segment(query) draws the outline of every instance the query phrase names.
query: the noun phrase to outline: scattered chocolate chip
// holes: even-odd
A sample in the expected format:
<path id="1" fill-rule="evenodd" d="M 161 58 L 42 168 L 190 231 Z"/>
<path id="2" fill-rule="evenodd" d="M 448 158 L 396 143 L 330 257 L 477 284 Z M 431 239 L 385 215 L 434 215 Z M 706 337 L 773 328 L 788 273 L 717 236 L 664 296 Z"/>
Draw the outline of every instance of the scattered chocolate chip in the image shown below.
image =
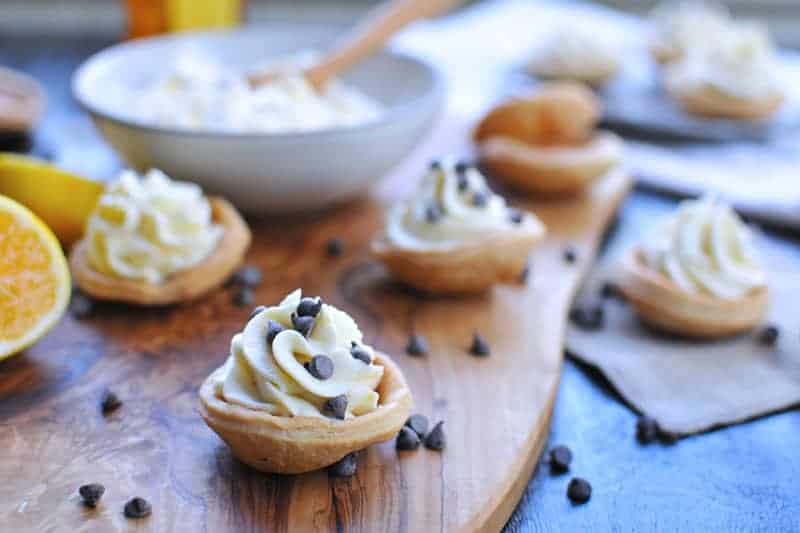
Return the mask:
<path id="1" fill-rule="evenodd" d="M 412 334 L 410 337 L 406 347 L 406 354 L 413 356 L 421 356 L 427 354 L 428 350 L 428 345 L 426 339 L 420 335 Z"/>
<path id="2" fill-rule="evenodd" d="M 84 318 L 91 314 L 93 307 L 93 303 L 91 299 L 84 294 L 76 290 L 72 295 L 69 306 L 70 313 L 76 318 Z"/>
<path id="3" fill-rule="evenodd" d="M 567 446 L 561 445 L 557 445 L 550 450 L 549 457 L 550 466 L 552 471 L 558 473 L 562 473 L 568 470 L 573 457 L 571 450 Z"/>
<path id="4" fill-rule="evenodd" d="M 582 504 L 586 502 L 591 498 L 592 488 L 588 481 L 581 478 L 575 477 L 568 483 L 567 496 L 572 502 L 578 504 Z"/>
<path id="5" fill-rule="evenodd" d="M 94 508 L 102 497 L 105 491 L 105 487 L 101 484 L 95 483 L 79 486 L 79 494 L 84 505 L 88 507 Z"/>
<path id="6" fill-rule="evenodd" d="M 757 338 L 759 343 L 765 346 L 774 346 L 777 342 L 779 338 L 780 333 L 778 327 L 772 325 L 768 325 L 761 330 L 758 334 Z"/>
<path id="7" fill-rule="evenodd" d="M 396 438 L 396 450 L 406 451 L 415 450 L 421 445 L 421 440 L 418 434 L 413 429 L 404 426 L 401 429 Z"/>
<path id="8" fill-rule="evenodd" d="M 471 165 L 463 161 L 459 161 L 454 165 L 454 169 L 456 173 L 462 175 L 466 173 L 469 169 Z"/>
<path id="9" fill-rule="evenodd" d="M 436 160 L 432 160 L 434 161 L 431 161 L 429 166 L 430 170 L 435 171 L 439 171 L 442 169 L 442 165 L 440 161 Z"/>
<path id="10" fill-rule="evenodd" d="M 106 415 L 119 408 L 122 404 L 122 402 L 114 392 L 109 389 L 105 389 L 103 393 L 100 404 L 102 414 Z"/>
<path id="11" fill-rule="evenodd" d="M 296 311 L 298 316 L 303 317 L 309 316 L 310 317 L 316 317 L 322 309 L 323 302 L 321 298 L 315 298 L 305 297 L 300 300 Z"/>
<path id="12" fill-rule="evenodd" d="M 360 346 L 354 341 L 351 341 L 351 347 L 350 352 L 353 357 L 363 362 L 368 365 L 372 363 L 372 359 L 370 355 L 364 348 Z"/>
<path id="13" fill-rule="evenodd" d="M 249 265 L 241 268 L 234 273 L 230 281 L 235 284 L 247 287 L 255 287 L 259 286 L 262 280 L 262 271 L 256 266 Z"/>
<path id="14" fill-rule="evenodd" d="M 255 295 L 252 289 L 242 286 L 236 293 L 234 297 L 234 304 L 240 307 L 249 307 L 254 303 L 255 299 Z"/>
<path id="15" fill-rule="evenodd" d="M 530 272 L 530 264 L 526 264 L 523 269 L 520 273 L 519 278 L 519 282 L 524 284 L 527 280 L 529 276 Z"/>
<path id="16" fill-rule="evenodd" d="M 311 331 L 315 322 L 315 318 L 310 316 L 299 316 L 295 313 L 292 313 L 291 318 L 293 328 L 306 338 Z"/>
<path id="17" fill-rule="evenodd" d="M 572 309 L 569 314 L 570 319 L 578 328 L 585 330 L 598 330 L 602 328 L 604 324 L 604 312 L 601 306 L 590 306 L 586 307 L 580 306 Z"/>
<path id="18" fill-rule="evenodd" d="M 329 240 L 326 244 L 326 254 L 330 257 L 338 257 L 342 255 L 344 251 L 344 242 L 338 238 L 334 238 Z"/>
<path id="19" fill-rule="evenodd" d="M 125 504 L 124 509 L 124 515 L 128 518 L 132 518 L 137 519 L 146 517 L 150 515 L 152 510 L 151 505 L 148 501 L 140 497 L 134 497 Z"/>
<path id="20" fill-rule="evenodd" d="M 343 394 L 329 399 L 323 404 L 323 413 L 334 418 L 342 420 L 345 418 L 348 402 L 346 395 Z"/>
<path id="21" fill-rule="evenodd" d="M 656 440 L 659 434 L 659 428 L 656 420 L 646 415 L 642 415 L 637 421 L 636 428 L 636 436 L 639 443 L 644 444 L 648 444 Z"/>
<path id="22" fill-rule="evenodd" d="M 471 201 L 472 205 L 476 207 L 485 207 L 488 202 L 488 195 L 484 192 L 478 191 L 473 194 Z"/>
<path id="23" fill-rule="evenodd" d="M 577 253 L 575 249 L 571 247 L 567 247 L 563 253 L 563 258 L 566 263 L 572 264 L 576 262 L 577 258 Z"/>
<path id="24" fill-rule="evenodd" d="M 268 320 L 266 340 L 270 347 L 276 336 L 280 333 L 285 329 L 281 324 L 273 320 Z"/>
<path id="25" fill-rule="evenodd" d="M 423 415 L 419 414 L 414 414 L 409 417 L 405 424 L 405 426 L 413 430 L 420 438 L 424 437 L 427 432 L 429 424 L 428 418 Z"/>
<path id="26" fill-rule="evenodd" d="M 509 217 L 510 222 L 513 224 L 518 225 L 522 223 L 524 217 L 522 212 L 518 210 L 511 210 Z"/>
<path id="27" fill-rule="evenodd" d="M 355 474 L 358 466 L 356 453 L 350 453 L 334 464 L 329 467 L 329 475 L 336 477 L 349 477 Z"/>
<path id="28" fill-rule="evenodd" d="M 425 438 L 424 443 L 426 448 L 437 451 L 440 451 L 444 449 L 446 445 L 446 439 L 443 427 L 443 421 L 439 421 Z"/>
<path id="29" fill-rule="evenodd" d="M 333 361 L 327 355 L 316 355 L 305 365 L 308 372 L 314 377 L 320 380 L 324 380 L 328 379 L 333 375 L 334 369 Z"/>
<path id="30" fill-rule="evenodd" d="M 472 343 L 469 349 L 469 353 L 476 356 L 481 356 L 481 357 L 490 355 L 491 351 L 489 346 L 485 339 L 478 333 L 474 333 Z"/>
<path id="31" fill-rule="evenodd" d="M 258 305 L 260 306 L 255 307 L 251 313 L 248 319 L 248 321 L 253 319 L 256 316 L 265 310 L 266 310 L 266 306 L 262 305 Z"/>
<path id="32" fill-rule="evenodd" d="M 443 217 L 443 213 L 440 207 L 436 202 L 426 207 L 425 214 L 425 218 L 427 222 L 432 224 L 437 222 Z"/>

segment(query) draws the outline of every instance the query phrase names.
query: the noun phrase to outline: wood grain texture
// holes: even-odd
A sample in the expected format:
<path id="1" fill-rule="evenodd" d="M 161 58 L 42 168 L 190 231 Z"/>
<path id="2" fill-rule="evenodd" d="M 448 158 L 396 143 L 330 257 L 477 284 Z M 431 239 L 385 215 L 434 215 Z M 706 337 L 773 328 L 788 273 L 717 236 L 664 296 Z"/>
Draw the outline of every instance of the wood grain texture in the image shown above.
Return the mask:
<path id="1" fill-rule="evenodd" d="M 550 237 L 533 254 L 531 275 L 525 284 L 500 286 L 487 295 L 460 299 L 423 297 L 392 282 L 384 268 L 368 257 L 368 243 L 382 222 L 383 204 L 409 191 L 431 153 L 427 151 L 403 166 L 369 198 L 326 213 L 291 218 L 251 220 L 254 242 L 247 261 L 263 268 L 264 282 L 257 292 L 258 302 L 273 303 L 297 286 L 351 313 L 363 329 L 368 342 L 397 360 L 411 385 L 418 411 L 445 423 L 449 444 L 443 454 L 425 450 L 398 455 L 392 442 L 370 448 L 359 457 L 359 473 L 351 479 L 330 479 L 325 471 L 301 476 L 263 476 L 238 462 L 197 415 L 197 387 L 225 359 L 232 334 L 240 329 L 250 310 L 232 306 L 233 292 L 223 289 L 194 304 L 162 309 L 140 309 L 99 303 L 90 317 L 80 321 L 69 316 L 35 348 L 0 365 L 0 478 L 12 481 L 0 484 L 0 526 L 15 531 L 420 531 L 499 530 L 515 507 L 542 449 L 559 380 L 566 310 L 607 223 L 631 184 L 627 175 L 615 174 L 601 182 L 584 199 L 541 205 L 511 199 L 517 205 L 534 209 L 550 229 Z M 77 486 L 92 481 L 108 487 L 99 509 L 87 512 L 78 501 Z M 126 520 L 121 513 L 125 500 L 138 494 L 153 502 L 153 516 L 137 522 Z M 411 331 L 427 337 L 431 353 L 422 359 L 405 356 L 402 350 Z M 111 386 L 125 403 L 117 412 L 103 418 L 97 403 L 104 387 Z M 474 331 L 482 332 L 492 347 L 491 358 L 474 358 L 466 352 Z M 346 251 L 340 258 L 327 258 L 324 245 L 333 236 L 345 239 Z M 464 128 L 443 129 L 431 145 L 460 150 L 452 135 Z M 564 264 L 561 253 L 566 245 L 574 246 L 580 259 L 573 265 Z"/>

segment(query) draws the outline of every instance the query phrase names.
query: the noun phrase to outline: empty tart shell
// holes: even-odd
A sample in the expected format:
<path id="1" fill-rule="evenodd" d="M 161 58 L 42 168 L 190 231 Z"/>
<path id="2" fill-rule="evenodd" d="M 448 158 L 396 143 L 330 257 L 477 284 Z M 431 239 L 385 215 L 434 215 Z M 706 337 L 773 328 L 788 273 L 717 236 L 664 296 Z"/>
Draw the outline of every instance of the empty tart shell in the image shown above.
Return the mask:
<path id="1" fill-rule="evenodd" d="M 271 473 L 294 474 L 312 471 L 334 464 L 348 454 L 365 448 L 370 445 L 391 439 L 400 431 L 408 417 L 413 403 L 411 394 L 402 372 L 388 356 L 376 352 L 374 362 L 384 367 L 384 374 L 378 386 L 379 408 L 372 412 L 343 420 L 325 418 L 276 416 L 261 410 L 252 409 L 227 402 L 217 395 L 215 385 L 224 369 L 218 369 L 209 376 L 200 388 L 200 413 L 206 422 L 228 445 L 238 459 L 259 471 Z"/>
<path id="2" fill-rule="evenodd" d="M 766 313 L 768 305 L 768 287 L 757 287 L 739 300 L 728 300 L 704 294 L 686 292 L 659 272 L 653 270 L 645 263 L 643 253 L 639 247 L 633 247 L 622 260 L 619 285 L 622 292 L 644 321 L 657 329 L 689 337 L 713 339 L 732 335 L 750 330 L 760 323 Z"/>
<path id="3" fill-rule="evenodd" d="M 200 263 L 189 269 L 172 274 L 163 283 L 155 284 L 146 281 L 127 279 L 98 272 L 90 265 L 87 255 L 88 245 L 85 240 L 81 240 L 72 248 L 69 258 L 71 270 L 78 286 L 86 293 L 97 299 L 119 301 L 142 305 L 165 305 L 194 300 L 225 282 L 241 263 L 251 241 L 251 233 L 245 222 L 235 208 L 227 201 L 219 197 L 209 197 L 213 221 L 223 227 L 224 231 L 223 235 L 214 251 Z"/>
<path id="4" fill-rule="evenodd" d="M 410 286 L 421 291 L 434 294 L 466 294 L 483 292 L 496 283 L 511 283 L 519 280 L 528 263 L 530 251 L 544 237 L 546 230 L 542 224 L 534 220 L 531 228 L 492 232 L 476 242 L 445 249 L 422 249 L 397 246 L 383 236 L 372 242 L 372 253 L 386 265 L 395 277 Z"/>
<path id="5" fill-rule="evenodd" d="M 590 136 L 600 114 L 598 102 L 592 91 L 580 83 L 560 82 L 546 84 L 527 95 L 516 97 L 493 108 L 481 121 L 473 132 L 474 140 L 479 143 L 491 137 L 508 137 L 525 143 L 541 145 L 552 144 L 564 145 L 584 143 Z"/>
<path id="6" fill-rule="evenodd" d="M 598 132 L 585 144 L 573 146 L 540 146 L 524 143 L 512 138 L 504 137 L 491 137 L 479 144 L 479 151 L 481 163 L 492 177 L 516 189 L 528 192 L 558 195 L 575 193 L 584 190 L 600 177 L 604 176 L 622 160 L 623 141 L 611 132 Z"/>
<path id="7" fill-rule="evenodd" d="M 725 118 L 737 120 L 751 120 L 755 121 L 767 118 L 776 112 L 784 102 L 784 96 L 777 92 L 763 98 L 755 99 L 740 98 L 720 91 L 710 87 L 699 89 L 695 88 L 687 89 L 680 87 L 675 83 L 670 83 L 667 76 L 666 85 L 666 90 L 685 110 L 691 114 L 713 118 Z"/>

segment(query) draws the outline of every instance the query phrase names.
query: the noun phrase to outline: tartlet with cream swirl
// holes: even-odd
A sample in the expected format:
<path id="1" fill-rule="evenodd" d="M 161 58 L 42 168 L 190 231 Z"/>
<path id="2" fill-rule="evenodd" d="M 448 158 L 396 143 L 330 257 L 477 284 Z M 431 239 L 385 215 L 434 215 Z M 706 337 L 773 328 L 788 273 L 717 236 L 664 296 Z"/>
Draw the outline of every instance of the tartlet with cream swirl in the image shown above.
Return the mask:
<path id="1" fill-rule="evenodd" d="M 205 196 L 199 186 L 189 182 L 174 181 L 158 170 L 151 170 L 144 177 L 127 170 L 108 186 L 88 219 L 84 236 L 71 251 L 70 262 L 75 279 L 80 288 L 95 298 L 122 301 L 145 305 L 163 305 L 194 299 L 222 284 L 240 263 L 250 243 L 250 231 L 234 207 L 222 198 Z"/>
<path id="2" fill-rule="evenodd" d="M 427 292 L 450 294 L 480 292 L 499 282 L 517 281 L 526 266 L 530 251 L 545 235 L 545 228 L 535 215 L 509 207 L 504 199 L 490 190 L 482 174 L 472 165 L 448 161 L 435 161 L 423 178 L 416 192 L 412 197 L 393 206 L 388 212 L 385 230 L 372 244 L 372 252 L 382 260 L 397 278 L 413 287 Z"/>
<path id="3" fill-rule="evenodd" d="M 299 473 L 319 469 L 334 463 L 350 453 L 394 437 L 408 418 L 412 401 L 410 392 L 401 372 L 389 358 L 365 344 L 359 328 L 349 315 L 317 298 L 302 297 L 301 290 L 295 290 L 275 306 L 259 308 L 240 332 L 233 337 L 230 354 L 225 364 L 211 374 L 200 389 L 201 413 L 206 422 L 228 444 L 239 459 L 261 471 L 279 473 Z"/>
<path id="4" fill-rule="evenodd" d="M 751 231 L 728 205 L 712 195 L 696 200 L 684 201 L 672 215 L 665 219 L 647 240 L 631 249 L 622 262 L 620 288 L 645 321 L 661 329 L 688 336 L 712 338 L 730 335 L 751 329 L 761 321 L 767 310 L 768 298 L 767 276 L 754 245 Z"/>

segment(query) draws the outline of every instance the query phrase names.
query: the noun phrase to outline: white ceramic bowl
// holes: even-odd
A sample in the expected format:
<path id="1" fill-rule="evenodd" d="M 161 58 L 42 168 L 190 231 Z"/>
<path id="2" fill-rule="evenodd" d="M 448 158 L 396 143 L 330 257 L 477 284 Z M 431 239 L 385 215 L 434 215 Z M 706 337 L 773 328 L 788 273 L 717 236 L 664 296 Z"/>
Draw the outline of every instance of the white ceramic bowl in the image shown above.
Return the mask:
<path id="1" fill-rule="evenodd" d="M 343 76 L 343 80 L 384 105 L 385 111 L 377 121 L 359 126 L 318 132 L 281 134 L 217 133 L 166 128 L 144 123 L 131 117 L 121 106 L 136 106 L 138 102 L 119 98 L 121 90 L 145 86 L 186 53 L 206 55 L 234 68 L 246 69 L 267 59 L 290 54 L 303 49 L 324 47 L 338 33 L 329 27 L 288 24 L 224 32 L 206 32 L 146 39 L 115 45 L 92 56 L 73 75 L 73 91 L 77 100 L 88 112 L 104 137 L 129 165 L 141 171 L 156 167 L 175 178 L 197 182 L 208 192 L 224 195 L 242 209 L 251 212 L 284 212 L 324 207 L 359 195 L 405 157 L 425 136 L 444 104 L 444 86 L 441 75 L 422 61 L 393 52 L 383 52 L 365 61 Z"/>

